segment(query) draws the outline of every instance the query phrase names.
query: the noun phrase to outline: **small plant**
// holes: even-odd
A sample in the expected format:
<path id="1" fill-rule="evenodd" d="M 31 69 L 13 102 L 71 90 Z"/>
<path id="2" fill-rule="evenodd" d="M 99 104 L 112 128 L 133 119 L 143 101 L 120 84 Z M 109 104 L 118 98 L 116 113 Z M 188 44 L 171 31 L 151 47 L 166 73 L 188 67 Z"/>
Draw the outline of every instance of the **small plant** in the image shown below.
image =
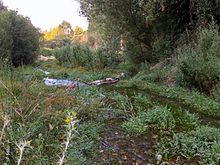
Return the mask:
<path id="1" fill-rule="evenodd" d="M 166 107 L 164 107 L 156 106 L 146 112 L 143 112 L 123 123 L 122 127 L 126 129 L 128 132 L 137 134 L 141 134 L 147 132 L 149 128 L 153 127 L 154 128 L 161 130 L 166 130 L 170 131 L 174 129 L 176 125 L 175 124 L 175 120 L 170 110 Z"/>
<path id="2" fill-rule="evenodd" d="M 66 157 L 67 153 L 67 149 L 69 148 L 70 142 L 73 137 L 75 134 L 76 133 L 77 133 L 75 125 L 78 122 L 76 114 L 77 115 L 75 111 L 70 112 L 72 113 L 68 112 L 67 111 L 67 116 L 64 121 L 65 121 L 66 125 L 66 130 L 65 134 L 64 147 L 63 147 L 61 156 L 59 160 L 59 165 L 62 165 L 64 162 L 64 158 Z"/>
<path id="3" fill-rule="evenodd" d="M 165 157 L 172 157 L 176 158 L 180 156 L 183 161 L 187 159 L 191 159 L 192 160 L 199 157 L 199 161 L 201 165 L 212 164 L 210 165 L 218 164 L 219 162 L 220 156 L 220 130 L 216 128 L 208 127 L 203 126 L 203 127 L 198 128 L 195 130 L 185 133 L 180 133 L 174 134 L 172 140 L 164 139 L 157 145 L 157 152 L 161 154 L 162 152 Z"/>
<path id="4" fill-rule="evenodd" d="M 145 111 L 149 108 L 151 108 L 153 105 L 152 101 L 146 96 L 142 95 L 144 94 L 138 93 L 137 95 L 135 92 L 134 96 L 131 97 L 133 105 L 134 105 L 135 109 L 137 109 L 138 112 Z"/>
<path id="5" fill-rule="evenodd" d="M 178 132 L 179 131 L 187 131 L 196 129 L 198 126 L 199 128 L 199 126 L 201 122 L 198 115 L 196 114 L 191 113 L 185 110 L 177 109 L 172 109 L 172 113 L 175 119 Z"/>
<path id="6" fill-rule="evenodd" d="M 123 95 L 119 93 L 115 92 L 114 92 L 113 96 L 111 96 L 113 100 L 115 103 L 115 108 L 119 110 L 117 111 L 120 111 L 126 118 L 130 118 L 131 116 L 135 116 L 136 112 L 136 111 L 132 102 L 131 98 L 128 97 L 128 95 Z"/>

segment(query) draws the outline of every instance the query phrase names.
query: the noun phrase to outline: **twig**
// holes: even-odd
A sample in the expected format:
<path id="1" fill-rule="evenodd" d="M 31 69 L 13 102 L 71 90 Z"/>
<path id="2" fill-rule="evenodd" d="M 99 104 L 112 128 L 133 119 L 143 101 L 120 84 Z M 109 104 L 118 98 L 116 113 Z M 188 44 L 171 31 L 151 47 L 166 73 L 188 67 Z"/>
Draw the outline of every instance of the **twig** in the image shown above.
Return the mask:
<path id="1" fill-rule="evenodd" d="M 6 115 L 2 117 L 4 122 L 3 126 L 0 137 L 0 143 L 2 143 L 3 135 L 5 131 L 5 129 L 9 123 L 10 121 L 8 117 L 8 115 L 7 117 Z"/>
<path id="2" fill-rule="evenodd" d="M 16 142 L 16 145 L 18 148 L 20 152 L 20 153 L 17 165 L 20 165 L 21 163 L 21 162 L 25 148 L 26 147 L 31 147 L 30 144 L 31 141 L 25 141 L 27 140 L 23 141 L 21 140 L 18 145 Z"/>
<path id="3" fill-rule="evenodd" d="M 69 114 L 69 117 L 68 115 L 66 123 L 68 124 L 67 129 L 66 135 L 66 139 L 64 143 L 65 145 L 64 150 L 62 152 L 62 156 L 61 156 L 59 161 L 59 165 L 62 165 L 64 161 L 66 155 L 70 142 L 70 141 L 72 138 L 75 132 L 76 134 L 77 132 L 74 126 L 75 126 L 76 123 L 80 121 L 76 120 L 73 120 L 77 117 L 75 116 L 73 116 Z"/>

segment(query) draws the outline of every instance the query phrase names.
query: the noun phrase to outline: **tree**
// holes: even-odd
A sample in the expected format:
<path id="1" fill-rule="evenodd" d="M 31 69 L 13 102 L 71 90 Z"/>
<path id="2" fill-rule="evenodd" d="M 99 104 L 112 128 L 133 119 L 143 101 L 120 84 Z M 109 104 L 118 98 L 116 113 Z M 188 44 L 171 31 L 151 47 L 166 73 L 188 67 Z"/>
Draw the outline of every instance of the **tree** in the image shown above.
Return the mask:
<path id="1" fill-rule="evenodd" d="M 0 0 L 0 10 L 3 10 L 5 8 L 3 4 L 2 0 Z"/>
<path id="2" fill-rule="evenodd" d="M 73 29 L 71 39 L 73 43 L 83 43 L 84 41 L 85 34 L 82 28 L 78 26 L 77 26 Z"/>
<path id="3" fill-rule="evenodd" d="M 61 21 L 63 22 L 59 25 L 53 28 L 48 32 L 48 31 L 43 32 L 43 36 L 45 41 L 48 41 L 53 40 L 57 38 L 63 38 L 67 39 L 65 38 L 70 38 L 71 32 L 72 34 L 72 29 L 71 24 L 65 21 Z"/>
<path id="4" fill-rule="evenodd" d="M 12 22 L 10 22 L 10 16 L 8 12 L 6 11 L 0 11 L 0 60 L 3 61 L 8 62 L 10 60 L 12 51 L 13 43 L 12 34 L 10 33 L 10 29 L 12 25 Z"/>
<path id="5" fill-rule="evenodd" d="M 138 55 L 139 60 L 134 61 L 142 62 L 147 59 L 149 63 L 157 59 L 153 46 L 155 41 L 157 42 L 159 38 L 166 38 L 170 44 L 170 48 L 175 47 L 178 39 L 187 29 L 192 30 L 199 25 L 210 21 L 212 17 L 216 20 L 219 25 L 220 21 L 220 0 L 177 0 L 173 1 L 167 0 L 78 0 L 81 5 L 82 14 L 88 18 L 96 27 L 101 35 L 103 41 L 107 43 L 107 46 L 116 44 L 115 50 L 117 50 L 117 46 L 122 36 L 128 44 L 125 45 L 134 45 L 138 43 L 139 46 Z M 131 55 L 137 53 L 130 53 Z"/>
<path id="6" fill-rule="evenodd" d="M 58 26 L 59 28 L 59 35 L 70 35 L 72 31 L 72 29 L 71 24 L 65 21 L 61 21 L 63 22 Z"/>
<path id="7" fill-rule="evenodd" d="M 83 34 L 83 29 L 81 27 L 77 26 L 74 28 L 74 35 L 77 35 L 78 36 Z"/>
<path id="8" fill-rule="evenodd" d="M 0 13 L 0 58 L 6 60 L 11 63 L 15 66 L 18 66 L 24 64 L 28 64 L 32 63 L 36 59 L 39 46 L 39 40 L 40 34 L 37 28 L 34 27 L 29 19 L 17 14 L 18 13 L 14 11 L 2 10 Z"/>

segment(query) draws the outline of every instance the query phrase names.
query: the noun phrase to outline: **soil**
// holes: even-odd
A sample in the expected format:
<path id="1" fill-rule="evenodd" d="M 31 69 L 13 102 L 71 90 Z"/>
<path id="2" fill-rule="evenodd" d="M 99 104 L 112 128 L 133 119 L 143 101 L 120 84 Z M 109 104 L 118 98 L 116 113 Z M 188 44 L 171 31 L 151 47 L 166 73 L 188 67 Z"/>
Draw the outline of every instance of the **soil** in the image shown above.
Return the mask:
<path id="1" fill-rule="evenodd" d="M 107 121 L 104 128 L 102 134 L 101 132 L 100 147 L 100 164 L 106 164 L 134 165 L 142 165 L 140 164 L 149 165 L 156 164 L 155 157 L 155 156 L 151 154 L 154 153 L 152 136 L 151 135 L 147 135 L 139 137 L 131 136 L 127 135 L 121 127 L 122 121 L 117 119 L 112 119 Z"/>

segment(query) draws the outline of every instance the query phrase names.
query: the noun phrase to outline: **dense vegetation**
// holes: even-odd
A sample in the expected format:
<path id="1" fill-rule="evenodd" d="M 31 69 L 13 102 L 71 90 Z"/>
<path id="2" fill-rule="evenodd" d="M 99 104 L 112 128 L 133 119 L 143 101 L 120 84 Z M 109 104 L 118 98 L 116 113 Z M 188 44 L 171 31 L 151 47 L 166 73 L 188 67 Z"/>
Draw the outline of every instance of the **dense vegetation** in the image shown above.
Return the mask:
<path id="1" fill-rule="evenodd" d="M 102 35 L 107 47 L 111 45 L 114 46 L 119 44 L 108 44 L 114 42 L 119 42 L 122 37 L 130 53 L 128 54 L 134 63 L 139 63 L 147 61 L 152 62 L 158 61 L 161 57 L 168 57 L 172 55 L 172 51 L 178 44 L 178 40 L 186 33 L 187 38 L 192 36 L 187 36 L 187 34 L 192 33 L 200 25 L 205 26 L 212 18 L 219 23 L 219 0 L 207 0 L 203 1 L 197 0 L 180 0 L 176 1 L 162 0 L 151 1 L 137 0 L 114 0 L 102 1 L 92 0 L 94 1 L 86 0 L 79 0 L 82 9 L 82 13 L 89 18 Z M 118 47 L 114 48 L 118 50 Z"/>
<path id="2" fill-rule="evenodd" d="M 87 32 L 83 31 L 80 27 L 72 28 L 68 22 L 64 21 L 49 31 L 42 32 L 40 39 L 38 30 L 32 25 L 29 19 L 17 14 L 17 12 L 9 10 L 0 2 L 0 110 L 0 128 L 0 164 L 84 164 L 187 164 L 216 165 L 220 163 L 220 39 L 219 31 L 220 17 L 220 0 L 178 0 L 174 1 L 162 0 L 79 0 L 81 7 L 81 13 L 88 18 L 90 24 Z M 45 77 L 77 81 L 77 86 L 46 86 L 42 81 Z M 90 85 L 95 80 L 107 81 L 107 77 L 117 77 L 121 72 L 125 72 L 125 78 L 114 85 L 104 85 L 100 86 Z M 36 60 L 39 42 L 41 59 Z"/>
<path id="3" fill-rule="evenodd" d="M 24 64 L 28 64 L 33 63 L 37 56 L 37 51 L 39 48 L 39 38 L 40 34 L 36 28 L 32 25 L 30 20 L 29 19 L 17 14 L 17 12 L 8 10 L 6 8 L 2 8 L 1 10 L 0 8 L 0 34 L 1 38 L 0 47 L 0 59 L 9 63 L 13 64 L 14 66 L 18 66 Z"/>

